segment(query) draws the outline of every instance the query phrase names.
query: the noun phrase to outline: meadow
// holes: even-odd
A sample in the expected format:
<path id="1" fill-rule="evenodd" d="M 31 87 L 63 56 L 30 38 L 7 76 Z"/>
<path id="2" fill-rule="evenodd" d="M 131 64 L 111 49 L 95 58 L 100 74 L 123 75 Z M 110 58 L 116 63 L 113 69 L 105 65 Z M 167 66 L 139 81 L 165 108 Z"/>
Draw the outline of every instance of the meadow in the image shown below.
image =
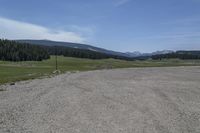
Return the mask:
<path id="1" fill-rule="evenodd" d="M 61 73 L 70 72 L 81 71 L 96 70 L 105 69 L 124 68 L 145 67 L 161 67 L 182 66 L 200 66 L 200 60 L 182 60 L 176 59 L 154 60 L 150 60 L 138 61 L 140 60 L 132 61 L 128 61 L 113 59 L 103 59 L 99 60 L 85 59 L 76 58 L 59 56 L 58 59 L 58 69 L 59 69 Z M 47 60 L 39 61 L 32 61 L 16 62 L 4 61 L 0 61 L 0 84 L 8 83 L 13 82 L 24 80 L 37 78 L 47 76 L 51 76 L 55 70 L 55 56 L 51 56 L 51 58 Z"/>

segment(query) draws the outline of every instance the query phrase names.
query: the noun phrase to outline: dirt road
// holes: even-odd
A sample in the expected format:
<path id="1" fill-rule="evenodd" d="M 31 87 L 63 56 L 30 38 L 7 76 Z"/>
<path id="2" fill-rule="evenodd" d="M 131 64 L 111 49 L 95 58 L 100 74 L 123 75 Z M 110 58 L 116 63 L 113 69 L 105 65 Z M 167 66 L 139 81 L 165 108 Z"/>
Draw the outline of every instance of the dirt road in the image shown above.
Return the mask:
<path id="1" fill-rule="evenodd" d="M 174 67 L 170 68 L 141 68 L 129 69 L 107 70 L 95 71 L 72 74 L 65 74 L 51 78 L 20 82 L 13 86 L 1 86 L 6 91 L 0 91 L 0 133 L 200 133 L 200 67 Z"/>

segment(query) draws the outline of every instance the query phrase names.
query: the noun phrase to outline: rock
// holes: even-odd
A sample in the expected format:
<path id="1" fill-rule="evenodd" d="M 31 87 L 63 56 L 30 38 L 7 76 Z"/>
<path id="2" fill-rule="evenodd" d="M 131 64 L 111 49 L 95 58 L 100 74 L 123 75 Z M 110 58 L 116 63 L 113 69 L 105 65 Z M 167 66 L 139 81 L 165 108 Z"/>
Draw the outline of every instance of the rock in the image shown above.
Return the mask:
<path id="1" fill-rule="evenodd" d="M 11 83 L 9 84 L 11 85 L 15 85 L 15 83 L 13 82 Z"/>

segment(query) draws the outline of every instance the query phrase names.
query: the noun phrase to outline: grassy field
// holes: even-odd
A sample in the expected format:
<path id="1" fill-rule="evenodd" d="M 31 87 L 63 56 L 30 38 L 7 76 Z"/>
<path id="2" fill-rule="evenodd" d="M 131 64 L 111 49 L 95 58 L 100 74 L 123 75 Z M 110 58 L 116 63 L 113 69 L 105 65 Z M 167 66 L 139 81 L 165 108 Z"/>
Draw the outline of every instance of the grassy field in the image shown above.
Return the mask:
<path id="1" fill-rule="evenodd" d="M 105 69 L 120 68 L 141 67 L 154 67 L 175 66 L 200 66 L 200 60 L 195 60 L 197 61 L 191 60 L 185 61 L 176 59 L 170 60 L 152 61 L 154 60 L 138 61 L 127 61 L 112 59 L 95 60 L 66 57 L 60 57 L 62 56 L 58 57 L 58 67 L 59 69 L 62 73 L 68 71 L 85 71 L 90 70 Z M 21 62 L 14 62 L 0 61 L 0 84 L 17 81 L 31 79 L 37 78 L 39 77 L 51 75 L 55 69 L 55 58 L 56 57 L 52 56 L 51 59 L 39 62 L 35 61 Z"/>

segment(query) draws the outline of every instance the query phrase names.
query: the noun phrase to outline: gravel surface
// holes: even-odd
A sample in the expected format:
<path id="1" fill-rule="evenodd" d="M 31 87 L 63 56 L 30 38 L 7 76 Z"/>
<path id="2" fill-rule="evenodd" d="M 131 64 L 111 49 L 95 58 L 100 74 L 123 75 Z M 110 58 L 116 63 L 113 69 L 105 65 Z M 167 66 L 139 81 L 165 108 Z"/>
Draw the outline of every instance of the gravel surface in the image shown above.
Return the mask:
<path id="1" fill-rule="evenodd" d="M 200 67 L 172 67 L 170 68 L 139 68 L 127 69 L 105 70 L 85 72 L 70 74 L 65 74 L 50 78 L 19 82 L 12 86 L 0 86 L 5 90 L 0 92 L 0 133 L 200 133 Z"/>

